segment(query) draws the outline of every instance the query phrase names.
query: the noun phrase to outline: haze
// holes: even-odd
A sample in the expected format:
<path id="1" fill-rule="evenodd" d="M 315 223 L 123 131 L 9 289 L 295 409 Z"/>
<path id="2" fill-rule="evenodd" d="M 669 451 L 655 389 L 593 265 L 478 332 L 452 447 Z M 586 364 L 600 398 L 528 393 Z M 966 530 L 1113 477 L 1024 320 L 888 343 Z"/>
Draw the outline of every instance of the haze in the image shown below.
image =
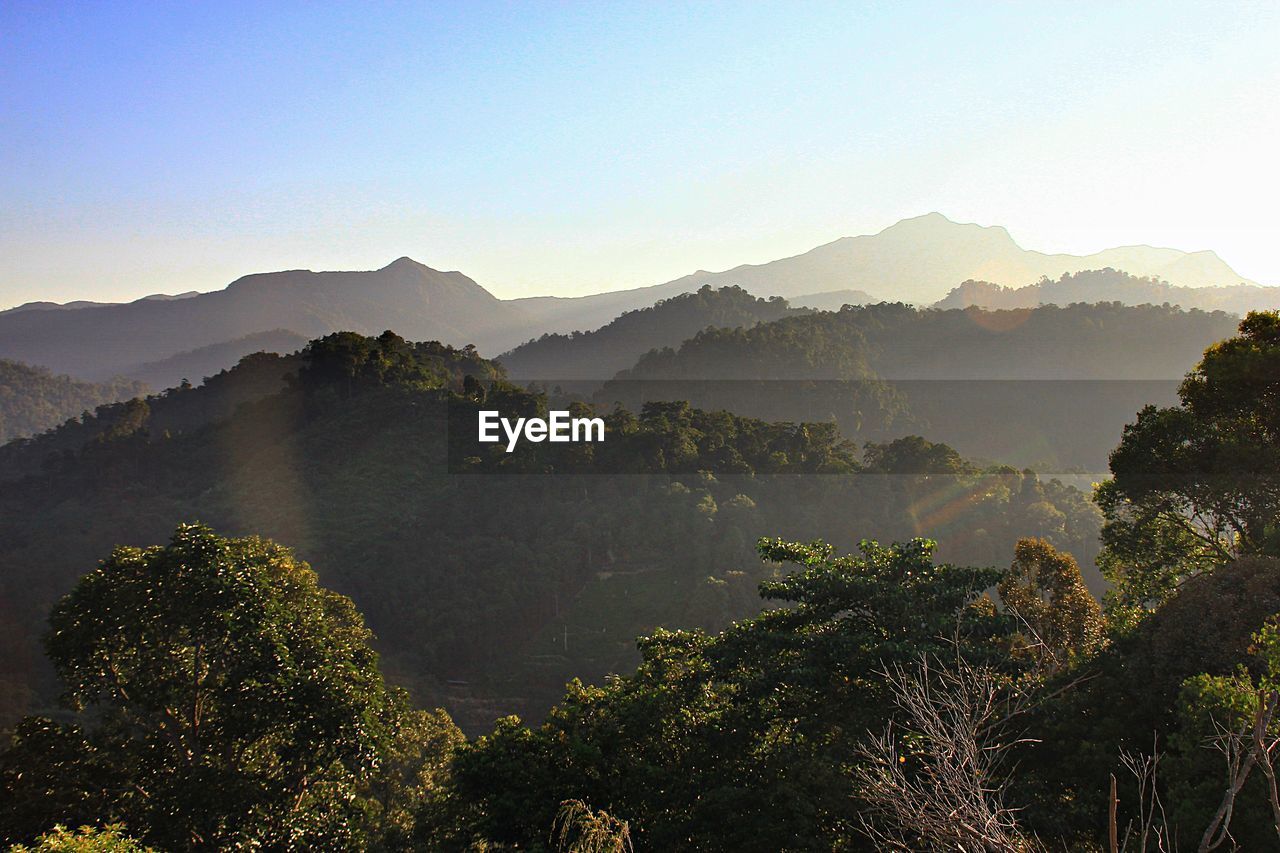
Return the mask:
<path id="1" fill-rule="evenodd" d="M 1273 3 L 757 5 L 442 4 L 378 9 L 320 4 L 218 4 L 219 8 L 8 3 L 0 18 L 0 308 L 35 300 L 125 300 L 151 293 L 214 289 L 247 272 L 278 269 L 371 269 L 408 254 L 440 269 L 462 269 L 498 296 L 572 295 L 661 282 L 692 271 L 768 261 L 935 209 L 958 221 L 1005 225 L 1024 248 L 1083 254 L 1134 242 L 1216 251 L 1244 277 L 1280 284 L 1275 140 L 1280 133 L 1280 13 Z"/>

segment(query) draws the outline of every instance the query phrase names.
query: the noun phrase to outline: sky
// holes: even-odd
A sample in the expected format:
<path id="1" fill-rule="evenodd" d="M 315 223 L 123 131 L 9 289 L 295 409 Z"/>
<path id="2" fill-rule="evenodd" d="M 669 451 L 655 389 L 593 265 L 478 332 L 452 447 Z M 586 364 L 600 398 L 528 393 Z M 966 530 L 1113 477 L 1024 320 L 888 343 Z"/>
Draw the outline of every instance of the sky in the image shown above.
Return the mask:
<path id="1" fill-rule="evenodd" d="M 460 269 L 499 296 L 574 295 L 661 282 L 698 269 L 720 269 L 792 255 L 843 236 L 876 232 L 902 218 L 937 210 L 957 221 L 1006 226 L 1022 247 L 1080 254 L 1137 243 L 1216 251 L 1244 277 L 1280 285 L 1280 3 L 1103 2 L 789 3 L 43 3 L 8 0 L 0 6 L 0 309 L 32 300 L 126 300 L 157 292 L 218 289 L 245 273 L 285 269 L 374 269 L 405 254 L 438 269 Z"/>

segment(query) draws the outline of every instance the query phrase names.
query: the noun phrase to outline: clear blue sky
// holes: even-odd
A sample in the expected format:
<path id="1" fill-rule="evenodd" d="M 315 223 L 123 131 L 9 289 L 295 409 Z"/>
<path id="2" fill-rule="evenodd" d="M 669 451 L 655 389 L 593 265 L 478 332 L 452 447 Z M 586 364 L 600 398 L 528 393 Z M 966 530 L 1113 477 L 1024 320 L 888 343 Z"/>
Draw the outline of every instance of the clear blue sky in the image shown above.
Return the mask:
<path id="1" fill-rule="evenodd" d="M 441 269 L 462 269 L 499 295 L 570 294 L 654 283 L 700 268 L 716 269 L 795 253 L 841 236 L 876 231 L 903 217 L 938 209 L 955 220 L 1005 225 L 1025 248 L 1083 253 L 1130 242 L 1216 250 L 1244 276 L 1280 285 L 1280 3 L 1063 3 L 615 4 L 32 3 L 10 0 L 0 6 L 0 307 L 35 299 L 127 299 L 150 293 L 217 289 L 243 273 L 284 268 L 375 268 L 405 254 Z"/>

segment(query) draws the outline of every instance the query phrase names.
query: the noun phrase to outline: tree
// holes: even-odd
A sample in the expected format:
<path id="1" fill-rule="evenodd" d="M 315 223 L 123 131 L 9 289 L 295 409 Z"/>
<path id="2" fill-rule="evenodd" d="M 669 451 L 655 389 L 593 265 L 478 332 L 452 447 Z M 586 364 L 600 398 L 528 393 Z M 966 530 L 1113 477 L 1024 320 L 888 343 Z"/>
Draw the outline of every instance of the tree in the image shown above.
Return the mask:
<path id="1" fill-rule="evenodd" d="M 153 848 L 145 847 L 127 836 L 119 825 L 111 825 L 100 829 L 84 825 L 74 832 L 60 825 L 40 836 L 33 847 L 18 844 L 10 849 L 10 853 L 157 853 Z"/>
<path id="2" fill-rule="evenodd" d="M 1046 674 L 1058 671 L 1096 652 L 1103 642 L 1105 625 L 1100 606 L 1085 586 L 1078 565 L 1071 555 L 1059 551 L 1043 539 L 1021 539 L 1016 545 L 1014 563 L 996 586 L 1005 606 L 1017 617 L 1023 628 L 1020 645 L 1036 662 L 1040 670 Z"/>
<path id="3" fill-rule="evenodd" d="M 1232 557 L 1250 554 L 1275 555 L 1280 553 L 1280 354 L 1280 314 L 1251 312 L 1239 323 L 1239 335 L 1211 346 L 1179 387 L 1180 406 L 1168 408 L 1145 407 L 1124 431 L 1122 441 L 1110 457 L 1112 479 L 1099 488 L 1096 498 L 1105 515 L 1103 565 L 1117 585 L 1117 602 L 1130 606 L 1148 605 L 1166 599 L 1182 581 Z"/>
<path id="4" fill-rule="evenodd" d="M 638 641 L 643 661 L 634 673 L 591 688 L 575 682 L 541 728 L 529 729 L 512 717 L 460 751 L 453 774 L 454 811 L 469 828 L 469 839 L 536 847 L 564 801 L 578 799 L 627 822 L 637 846 L 656 849 L 743 850 L 807 850 L 855 844 L 860 836 L 857 792 L 850 770 L 861 760 L 857 747 L 869 729 L 882 729 L 892 711 L 892 692 L 881 674 L 885 668 L 914 661 L 921 655 L 958 655 L 978 661 L 1000 656 L 1007 647 L 1007 620 L 994 613 L 981 596 L 999 577 L 995 570 L 933 563 L 934 542 L 919 539 L 889 546 L 863 541 L 860 555 L 840 555 L 827 543 L 762 539 L 757 547 L 763 560 L 792 566 L 786 577 L 760 585 L 762 596 L 783 605 L 713 636 L 698 631 L 658 631 Z"/>
<path id="5" fill-rule="evenodd" d="M 1019 827 L 1016 810 L 1005 805 L 1011 751 L 1026 740 L 1018 735 L 1016 718 L 1027 710 L 1032 697 L 1013 680 L 987 667 L 976 667 L 959 658 L 951 669 L 923 655 L 914 668 L 894 667 L 883 673 L 899 713 L 885 731 L 858 746 L 861 762 L 853 771 L 868 808 L 863 817 L 864 827 L 879 849 L 960 851 L 966 853 L 1033 851 L 1043 849 Z"/>
<path id="6" fill-rule="evenodd" d="M 398 791 L 430 784 L 441 754 L 457 743 L 451 722 L 414 717 L 402 693 L 383 684 L 368 629 L 350 600 L 319 587 L 315 574 L 286 548 L 258 538 L 226 539 L 199 525 L 181 525 L 167 546 L 117 549 L 54 608 L 46 647 L 66 688 L 65 701 L 92 723 L 80 758 L 106 762 L 122 781 L 102 816 L 120 821 L 144 841 L 172 850 L 234 846 L 360 848 L 373 843 L 385 828 L 407 834 L 404 814 L 413 810 L 395 802 Z M 404 742 L 405 734 L 426 735 L 416 752 Z M 56 791 L 67 779 L 49 778 L 42 785 Z M 429 729 L 439 730 L 434 751 Z"/>

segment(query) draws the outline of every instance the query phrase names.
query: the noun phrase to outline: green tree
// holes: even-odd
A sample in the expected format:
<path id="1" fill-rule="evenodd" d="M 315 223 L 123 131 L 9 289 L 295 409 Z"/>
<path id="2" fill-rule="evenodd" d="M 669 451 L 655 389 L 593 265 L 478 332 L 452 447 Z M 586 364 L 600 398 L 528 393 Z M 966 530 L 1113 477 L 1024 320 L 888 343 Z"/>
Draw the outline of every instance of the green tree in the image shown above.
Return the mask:
<path id="1" fill-rule="evenodd" d="M 1055 672 L 1090 656 L 1100 648 L 1104 638 L 1105 624 L 1100 606 L 1086 588 L 1078 565 L 1071 555 L 1059 551 L 1043 539 L 1021 539 L 1016 545 L 1014 563 L 996 586 L 1004 605 L 1018 618 L 1021 629 L 1017 644 L 1046 674 Z"/>
<path id="2" fill-rule="evenodd" d="M 1179 388 L 1180 405 L 1170 408 L 1146 407 L 1126 430 L 1110 461 L 1112 479 L 1098 489 L 1097 500 L 1105 515 L 1103 564 L 1117 588 L 1117 602 L 1124 606 L 1149 605 L 1167 598 L 1185 578 L 1211 569 L 1214 564 L 1245 554 L 1277 555 L 1280 546 L 1280 314 L 1251 312 L 1239 323 L 1239 335 L 1211 346 Z"/>
<path id="3" fill-rule="evenodd" d="M 88 744 L 71 763 L 75 773 L 36 782 L 55 791 L 75 780 L 89 758 L 105 764 L 120 781 L 104 811 L 145 841 L 173 850 L 249 845 L 275 849 L 356 849 L 380 843 L 385 834 L 407 836 L 405 796 L 419 797 L 441 771 L 441 757 L 458 743 L 448 718 L 414 715 L 402 693 L 383 684 L 369 633 L 351 600 L 319 587 L 315 574 L 286 548 L 258 538 L 226 539 L 199 525 L 182 525 L 165 547 L 119 548 L 57 605 L 50 618 L 49 654 L 66 687 L 65 700 L 74 710 L 89 710 Z M 66 745 L 68 734 L 46 738 Z"/>
<path id="4" fill-rule="evenodd" d="M 458 753 L 453 784 L 453 809 L 469 840 L 538 847 L 564 800 L 582 800 L 626 822 L 637 845 L 655 849 L 767 851 L 843 848 L 860 839 L 856 791 L 849 771 L 866 731 L 883 727 L 892 709 L 882 670 L 927 654 L 992 659 L 1007 645 L 1007 622 L 981 604 L 981 593 L 998 579 L 997 571 L 933 563 L 934 543 L 924 539 L 888 546 L 864 541 L 859 556 L 839 556 L 831 545 L 763 539 L 758 551 L 765 560 L 793 567 L 784 578 L 762 584 L 762 596 L 784 605 L 717 635 L 659 630 L 639 642 L 643 661 L 633 674 L 590 687 L 575 682 L 543 726 L 530 730 L 511 717 Z"/>
<path id="5" fill-rule="evenodd" d="M 32 846 L 16 845 L 10 848 L 10 853 L 156 853 L 153 848 L 145 847 L 127 836 L 119 825 L 110 825 L 99 829 L 85 825 L 74 831 L 60 825 L 40 836 Z"/>

